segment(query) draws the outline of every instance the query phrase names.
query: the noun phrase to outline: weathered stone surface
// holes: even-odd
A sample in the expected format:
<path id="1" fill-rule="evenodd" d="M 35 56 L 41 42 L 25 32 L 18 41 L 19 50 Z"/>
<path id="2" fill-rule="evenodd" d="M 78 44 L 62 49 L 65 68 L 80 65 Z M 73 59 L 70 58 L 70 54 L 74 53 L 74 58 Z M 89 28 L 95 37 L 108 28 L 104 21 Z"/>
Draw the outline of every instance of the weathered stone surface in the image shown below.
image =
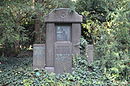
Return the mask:
<path id="1" fill-rule="evenodd" d="M 33 47 L 33 67 L 36 68 L 40 68 L 41 69 L 45 67 L 45 44 L 34 44 Z"/>
<path id="2" fill-rule="evenodd" d="M 56 25 L 56 41 L 71 41 L 71 25 Z"/>
<path id="3" fill-rule="evenodd" d="M 55 43 L 55 73 L 58 73 L 56 74 L 60 73 L 71 72 L 72 70 L 72 43 L 70 42 L 62 42 L 58 43 L 59 42 Z"/>
<path id="4" fill-rule="evenodd" d="M 93 61 L 94 51 L 94 49 L 93 45 L 87 45 L 86 48 L 86 54 L 88 58 L 87 59 L 89 63 L 92 63 Z"/>
<path id="5" fill-rule="evenodd" d="M 74 11 L 75 12 L 70 12 L 72 11 L 68 8 L 59 8 L 54 10 L 50 13 L 48 13 L 50 14 L 45 17 L 45 22 L 50 22 L 54 23 L 55 21 L 55 23 L 60 22 L 64 22 L 73 23 L 77 23 L 75 22 L 80 23 L 82 22 L 82 16 L 78 14 L 78 13 Z"/>
<path id="6" fill-rule="evenodd" d="M 73 55 L 78 54 L 80 54 L 80 52 L 79 46 L 80 42 L 81 28 L 80 24 L 82 21 L 82 16 L 75 12 L 70 12 L 70 9 L 66 8 L 59 8 L 61 9 L 56 9 L 51 12 L 50 14 L 45 17 L 46 29 L 46 59 L 45 61 L 46 65 L 45 69 L 51 72 L 53 71 L 58 74 L 60 73 L 69 72 L 69 74 L 72 70 L 72 53 Z"/>
<path id="7" fill-rule="evenodd" d="M 53 67 L 54 65 L 54 40 L 55 42 L 54 37 L 55 33 L 54 30 L 55 26 L 54 23 L 48 23 L 46 26 L 46 66 L 49 67 Z"/>
<path id="8" fill-rule="evenodd" d="M 80 53 L 80 47 L 79 49 L 80 45 L 80 41 L 81 31 L 81 24 L 79 23 L 73 23 L 72 26 L 72 36 L 73 50 L 73 54 L 75 55 L 79 55 Z"/>

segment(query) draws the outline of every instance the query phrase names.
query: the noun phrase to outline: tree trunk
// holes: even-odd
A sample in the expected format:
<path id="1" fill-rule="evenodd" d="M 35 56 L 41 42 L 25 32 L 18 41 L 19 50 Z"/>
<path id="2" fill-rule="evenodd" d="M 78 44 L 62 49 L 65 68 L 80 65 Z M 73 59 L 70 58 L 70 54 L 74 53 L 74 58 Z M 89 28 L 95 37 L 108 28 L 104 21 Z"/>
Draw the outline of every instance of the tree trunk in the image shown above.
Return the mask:
<path id="1" fill-rule="evenodd" d="M 41 23 L 40 18 L 42 14 L 41 12 L 37 11 L 37 13 L 35 21 L 35 43 L 41 43 L 42 42 L 41 38 L 42 40 L 42 34 L 41 27 Z M 44 1 L 42 0 L 35 0 L 37 1 L 33 0 L 33 3 L 37 2 L 38 3 L 42 3 Z"/>
<path id="2" fill-rule="evenodd" d="M 40 24 L 40 20 L 37 18 L 35 21 L 35 43 L 41 43 L 41 34 L 40 27 L 41 29 Z"/>

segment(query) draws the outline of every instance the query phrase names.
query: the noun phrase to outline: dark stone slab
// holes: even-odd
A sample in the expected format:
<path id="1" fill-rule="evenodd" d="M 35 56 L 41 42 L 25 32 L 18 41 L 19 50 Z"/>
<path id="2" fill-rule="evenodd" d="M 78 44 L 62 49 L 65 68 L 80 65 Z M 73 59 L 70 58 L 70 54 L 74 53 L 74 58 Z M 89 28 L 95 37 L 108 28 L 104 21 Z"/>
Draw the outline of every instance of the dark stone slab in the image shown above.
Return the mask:
<path id="1" fill-rule="evenodd" d="M 55 73 L 59 74 L 67 72 L 70 72 L 68 73 L 72 72 L 72 43 L 68 42 L 69 43 L 56 43 L 55 46 Z"/>

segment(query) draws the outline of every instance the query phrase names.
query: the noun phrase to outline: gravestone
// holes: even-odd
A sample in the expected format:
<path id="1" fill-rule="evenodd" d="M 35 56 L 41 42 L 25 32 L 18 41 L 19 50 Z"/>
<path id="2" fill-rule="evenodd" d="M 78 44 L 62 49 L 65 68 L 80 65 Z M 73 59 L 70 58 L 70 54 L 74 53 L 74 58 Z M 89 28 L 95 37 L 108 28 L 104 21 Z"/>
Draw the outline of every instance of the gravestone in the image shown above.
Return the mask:
<path id="1" fill-rule="evenodd" d="M 80 15 L 76 12 L 71 12 L 69 8 L 59 8 L 54 10 L 45 17 L 46 29 L 46 48 L 45 69 L 51 72 L 54 72 L 58 74 L 61 73 L 68 72 L 68 73 L 72 72 L 72 56 L 78 54 L 80 54 L 80 51 L 79 46 L 80 42 L 81 28 L 82 16 Z"/>
<path id="2" fill-rule="evenodd" d="M 87 60 L 89 64 L 93 62 L 94 53 L 94 49 L 93 45 L 87 45 L 86 48 L 86 52 Z"/>
<path id="3" fill-rule="evenodd" d="M 34 44 L 33 47 L 33 68 L 37 68 L 42 69 L 45 67 L 45 44 Z"/>

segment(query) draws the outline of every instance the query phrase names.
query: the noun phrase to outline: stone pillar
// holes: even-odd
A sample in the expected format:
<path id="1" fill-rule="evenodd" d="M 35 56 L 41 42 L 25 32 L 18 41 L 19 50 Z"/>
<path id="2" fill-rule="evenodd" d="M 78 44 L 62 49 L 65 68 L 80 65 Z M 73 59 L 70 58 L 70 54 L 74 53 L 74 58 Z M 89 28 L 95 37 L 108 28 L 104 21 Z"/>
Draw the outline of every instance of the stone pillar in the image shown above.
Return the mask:
<path id="1" fill-rule="evenodd" d="M 42 69 L 45 67 L 45 44 L 34 44 L 33 47 L 33 68 L 37 68 Z"/>
<path id="2" fill-rule="evenodd" d="M 86 48 L 86 53 L 87 59 L 89 64 L 93 62 L 94 50 L 94 49 L 93 45 L 87 45 Z"/>

